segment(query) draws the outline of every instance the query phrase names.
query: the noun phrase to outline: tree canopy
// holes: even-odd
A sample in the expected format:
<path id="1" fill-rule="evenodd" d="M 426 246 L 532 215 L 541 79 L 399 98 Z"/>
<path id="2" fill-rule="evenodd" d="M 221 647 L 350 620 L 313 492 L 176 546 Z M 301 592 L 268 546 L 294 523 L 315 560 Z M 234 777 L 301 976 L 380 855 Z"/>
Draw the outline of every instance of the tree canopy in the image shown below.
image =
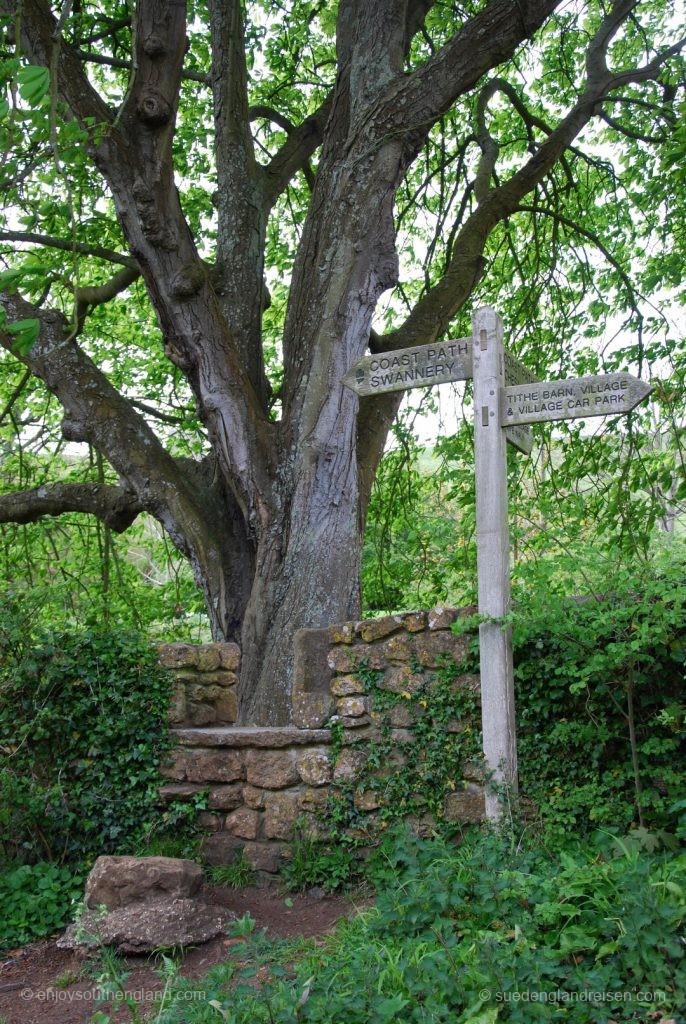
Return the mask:
<path id="1" fill-rule="evenodd" d="M 684 33 L 678 0 L 468 0 L 464 2 L 327 0 L 164 2 L 2 0 L 0 132 L 4 152 L 0 238 L 4 360 L 0 366 L 7 491 L 0 497 L 0 521 L 21 523 L 77 511 L 94 516 L 111 531 L 125 531 L 143 511 L 154 517 L 193 568 L 216 636 L 243 644 L 242 718 L 267 723 L 288 720 L 292 632 L 358 615 L 362 538 L 374 479 L 400 403 L 398 394 L 358 400 L 340 381 L 365 351 L 382 352 L 469 333 L 469 311 L 486 300 L 496 306 L 508 325 L 508 345 L 541 378 L 623 368 L 658 378 L 652 410 L 642 429 L 662 446 L 638 483 L 651 494 L 653 518 L 679 495 L 684 357 L 670 312 L 684 301 Z M 64 457 L 64 441 L 88 446 L 85 461 Z"/>

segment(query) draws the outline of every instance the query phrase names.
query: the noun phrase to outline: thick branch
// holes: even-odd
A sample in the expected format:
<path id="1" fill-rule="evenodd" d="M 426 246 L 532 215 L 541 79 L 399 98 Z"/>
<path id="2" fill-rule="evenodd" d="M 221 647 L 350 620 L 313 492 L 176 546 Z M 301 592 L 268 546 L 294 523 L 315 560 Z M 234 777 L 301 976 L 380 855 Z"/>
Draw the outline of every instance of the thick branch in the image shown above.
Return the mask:
<path id="1" fill-rule="evenodd" d="M 10 231 L 0 231 L 0 241 L 4 241 L 24 243 L 34 243 L 49 248 L 95 257 L 133 269 L 139 269 L 136 260 L 132 257 L 99 246 L 95 246 L 32 232 Z"/>
<path id="2" fill-rule="evenodd" d="M 124 70 L 132 72 L 132 65 L 130 61 L 124 59 L 112 57 L 79 49 L 74 52 L 81 60 L 87 63 L 92 63 Z M 182 79 L 196 82 L 206 85 L 210 85 L 210 76 L 201 72 L 190 70 L 192 69 L 184 69 L 181 75 Z"/>
<path id="3" fill-rule="evenodd" d="M 74 293 L 77 335 L 80 332 L 87 315 L 97 306 L 110 301 L 128 287 L 140 277 L 140 270 L 136 268 L 124 268 L 117 273 L 108 281 L 103 284 L 95 286 L 83 286 L 76 289 Z"/>
<path id="4" fill-rule="evenodd" d="M 264 195 L 266 213 L 271 208 L 297 172 L 306 169 L 310 159 L 322 142 L 324 130 L 332 109 L 333 94 L 330 94 L 316 111 L 290 132 L 286 141 L 266 167 L 266 185 Z"/>
<path id="5" fill-rule="evenodd" d="M 82 512 L 94 515 L 116 532 L 124 532 L 141 512 L 143 508 L 134 493 L 122 487 L 103 485 L 95 483 L 80 484 L 72 483 L 57 483 L 19 492 L 0 495 L 0 522 L 29 523 L 34 522 L 45 516 L 56 516 L 70 512 Z"/>
<path id="6" fill-rule="evenodd" d="M 483 272 L 483 253 L 488 238 L 496 224 L 515 212 L 522 200 L 548 173 L 583 128 L 599 110 L 599 105 L 616 81 L 609 72 L 603 73 L 605 51 L 622 22 L 617 12 L 620 7 L 625 18 L 634 5 L 628 0 L 616 7 L 604 20 L 590 45 L 588 63 L 591 74 L 576 104 L 522 168 L 502 184 L 483 193 L 479 204 L 456 236 L 452 257 L 443 277 L 417 304 L 403 325 L 390 336 L 379 340 L 382 348 L 394 348 L 432 341 L 448 328 L 451 319 L 468 298 Z M 671 49 L 651 63 L 655 72 L 668 56 Z"/>

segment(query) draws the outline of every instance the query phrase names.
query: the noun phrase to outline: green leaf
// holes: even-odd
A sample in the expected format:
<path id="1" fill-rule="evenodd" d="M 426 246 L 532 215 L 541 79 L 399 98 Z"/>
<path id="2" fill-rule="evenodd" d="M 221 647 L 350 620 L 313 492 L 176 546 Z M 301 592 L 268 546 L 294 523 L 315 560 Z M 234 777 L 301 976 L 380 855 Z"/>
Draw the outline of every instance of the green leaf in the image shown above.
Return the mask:
<path id="1" fill-rule="evenodd" d="M 10 350 L 16 355 L 23 356 L 27 355 L 37 340 L 40 332 L 40 321 L 36 318 L 27 318 L 7 325 L 6 332 L 15 338 Z"/>
<path id="2" fill-rule="evenodd" d="M 37 107 L 49 91 L 50 83 L 49 69 L 41 66 L 28 65 L 20 69 L 17 75 L 20 97 L 32 107 Z"/>

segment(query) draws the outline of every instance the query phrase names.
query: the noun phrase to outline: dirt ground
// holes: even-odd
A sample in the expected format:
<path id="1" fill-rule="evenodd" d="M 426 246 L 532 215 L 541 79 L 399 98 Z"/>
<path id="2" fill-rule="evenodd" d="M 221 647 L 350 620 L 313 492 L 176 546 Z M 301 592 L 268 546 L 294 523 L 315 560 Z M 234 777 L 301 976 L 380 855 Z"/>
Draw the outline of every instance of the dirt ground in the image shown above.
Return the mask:
<path id="1" fill-rule="evenodd" d="M 57 936 L 5 955 L 0 962 L 0 1024 L 86 1024 L 97 1008 L 95 998 L 97 987 L 86 955 L 58 949 L 55 942 Z M 205 897 L 208 902 L 228 907 L 238 918 L 247 913 L 255 920 L 257 929 L 265 928 L 271 936 L 289 938 L 322 936 L 332 931 L 339 918 L 355 913 L 353 903 L 341 897 L 325 897 L 318 891 L 291 895 L 286 903 L 286 893 L 273 886 L 233 890 L 212 886 L 206 890 Z M 154 1006 L 153 993 L 162 989 L 162 983 L 155 971 L 154 958 L 146 956 L 125 957 L 126 970 L 130 973 L 125 985 L 143 1011 Z M 236 939 L 220 937 L 185 952 L 179 974 L 189 978 L 201 977 L 226 957 L 228 947 L 235 943 Z M 110 1013 L 113 1021 L 122 1022 L 130 1020 L 128 1012 L 123 1006 L 113 1013 L 112 1003 L 102 1004 L 101 1011 Z"/>

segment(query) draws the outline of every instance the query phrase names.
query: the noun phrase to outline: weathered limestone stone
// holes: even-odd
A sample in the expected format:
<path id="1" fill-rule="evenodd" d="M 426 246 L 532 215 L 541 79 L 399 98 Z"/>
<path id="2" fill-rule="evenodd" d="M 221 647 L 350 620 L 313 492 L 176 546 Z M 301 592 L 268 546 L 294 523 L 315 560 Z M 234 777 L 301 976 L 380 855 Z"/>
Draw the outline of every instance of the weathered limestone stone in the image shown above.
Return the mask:
<path id="1" fill-rule="evenodd" d="M 186 771 L 187 761 L 186 752 L 178 749 L 174 749 L 168 755 L 166 761 L 160 768 L 160 775 L 165 778 L 173 780 L 181 781 L 186 778 Z"/>
<path id="2" fill-rule="evenodd" d="M 333 778 L 334 782 L 348 781 L 357 777 L 366 762 L 368 755 L 366 751 L 356 749 L 346 748 L 339 753 L 333 772 Z"/>
<path id="3" fill-rule="evenodd" d="M 173 669 L 177 668 L 196 667 L 197 663 L 197 646 L 188 644 L 175 643 L 161 645 L 158 649 L 158 659 L 161 666 L 167 668 Z"/>
<path id="4" fill-rule="evenodd" d="M 391 730 L 391 738 L 394 743 L 400 745 L 406 745 L 414 742 L 414 735 L 410 730 L 402 728 L 395 728 Z"/>
<path id="5" fill-rule="evenodd" d="M 354 794 L 354 805 L 357 810 L 364 811 L 372 811 L 377 809 L 381 806 L 382 802 L 380 794 L 371 790 L 367 790 Z"/>
<path id="6" fill-rule="evenodd" d="M 233 784 L 217 786 L 210 789 L 208 797 L 208 808 L 215 810 L 222 810 L 226 811 L 233 810 L 243 802 L 243 785 L 239 782 Z"/>
<path id="7" fill-rule="evenodd" d="M 199 672 L 211 672 L 219 668 L 221 664 L 221 656 L 217 644 L 201 644 L 196 647 L 197 656 L 195 663 Z"/>
<path id="8" fill-rule="evenodd" d="M 85 903 L 90 910 L 103 905 L 109 910 L 163 896 L 178 898 L 192 897 L 200 890 L 204 875 L 200 866 L 191 860 L 164 857 L 99 856 L 87 879 L 85 890 Z"/>
<path id="9" fill-rule="evenodd" d="M 310 730 L 288 727 L 237 727 L 233 726 L 207 729 L 176 729 L 174 735 L 177 743 L 184 747 L 228 748 L 235 750 L 242 748 L 261 748 L 270 749 L 312 745 L 330 742 L 330 731 L 321 729 Z"/>
<path id="10" fill-rule="evenodd" d="M 220 832 L 203 838 L 202 844 L 202 857 L 209 865 L 224 865 L 233 863 L 246 845 L 244 841 L 226 832 Z"/>
<path id="11" fill-rule="evenodd" d="M 410 728 L 414 723 L 414 715 L 410 706 L 403 703 L 390 708 L 388 714 L 389 720 L 391 725 L 397 728 Z"/>
<path id="12" fill-rule="evenodd" d="M 245 858 L 254 870 L 274 873 L 278 871 L 286 849 L 285 844 L 276 842 L 253 842 L 246 845 L 243 852 Z"/>
<path id="13" fill-rule="evenodd" d="M 383 648 L 384 657 L 389 661 L 397 661 L 406 662 L 410 659 L 412 652 L 412 646 L 409 637 L 405 634 L 401 634 L 393 637 L 384 643 Z"/>
<path id="14" fill-rule="evenodd" d="M 241 654 L 241 650 L 237 644 L 229 642 L 215 644 L 219 654 L 220 664 L 223 669 L 236 672 L 240 664 Z"/>
<path id="15" fill-rule="evenodd" d="M 158 793 L 162 803 L 171 803 L 177 801 L 187 801 L 192 800 L 197 793 L 202 792 L 203 786 L 190 783 L 170 783 L 160 787 Z"/>
<path id="16" fill-rule="evenodd" d="M 334 678 L 331 684 L 331 693 L 338 697 L 343 697 L 365 693 L 365 688 L 364 684 L 360 679 L 353 675 L 345 675 Z"/>
<path id="17" fill-rule="evenodd" d="M 445 797 L 443 810 L 445 820 L 451 822 L 464 822 L 473 823 L 481 821 L 485 815 L 485 798 L 483 788 L 471 782 L 466 782 L 464 790 L 450 793 Z"/>
<path id="18" fill-rule="evenodd" d="M 440 606 L 432 609 L 428 612 L 427 619 L 429 630 L 443 630 L 447 629 L 457 620 L 459 613 L 458 609 Z"/>
<path id="19" fill-rule="evenodd" d="M 237 752 L 226 750 L 213 750 L 201 748 L 202 749 L 189 749 L 182 752 L 186 759 L 185 770 L 185 777 L 188 782 L 234 782 L 243 778 L 244 770 L 241 756 Z"/>
<path id="20" fill-rule="evenodd" d="M 417 611 L 415 612 L 407 613 L 401 616 L 403 626 L 408 632 L 413 633 L 419 632 L 426 628 L 426 613 L 423 611 Z"/>
<path id="21" fill-rule="evenodd" d="M 328 628 L 328 638 L 330 644 L 351 644 L 355 636 L 355 622 L 346 622 L 333 625 Z"/>
<path id="22" fill-rule="evenodd" d="M 236 685 L 237 681 L 237 676 L 235 672 L 222 669 L 216 671 L 201 673 L 196 670 L 178 670 L 174 672 L 174 680 L 176 684 L 181 684 L 187 687 L 195 685 L 210 686 L 228 687 Z"/>
<path id="23" fill-rule="evenodd" d="M 357 631 L 361 638 L 367 643 L 372 642 L 399 631 L 403 625 L 402 620 L 400 616 L 387 616 L 382 618 L 361 621 L 357 623 Z"/>
<path id="24" fill-rule="evenodd" d="M 466 639 L 455 637 L 450 631 L 436 631 L 422 634 L 415 637 L 414 642 L 414 652 L 419 664 L 424 667 L 435 668 L 447 658 L 453 658 L 458 662 L 466 650 L 466 645 L 461 642 Z"/>
<path id="25" fill-rule="evenodd" d="M 253 785 L 269 789 L 280 789 L 299 781 L 300 777 L 295 763 L 295 752 L 290 750 L 279 751 L 259 750 L 248 750 L 245 755 L 246 771 L 246 780 Z"/>
<path id="26" fill-rule="evenodd" d="M 483 761 L 475 760 L 466 762 L 462 767 L 462 773 L 465 780 L 471 782 L 483 784 L 486 779 L 486 770 Z"/>
<path id="27" fill-rule="evenodd" d="M 354 673 L 363 661 L 372 669 L 382 669 L 385 665 L 382 649 L 365 644 L 356 644 L 349 647 L 334 647 L 328 652 L 327 661 L 329 668 L 338 673 Z"/>
<path id="28" fill-rule="evenodd" d="M 225 689 L 222 694 L 214 703 L 217 721 L 223 723 L 231 723 L 235 722 L 238 713 L 237 704 L 237 695 L 235 689 Z"/>
<path id="29" fill-rule="evenodd" d="M 241 807 L 227 816 L 225 822 L 225 830 L 232 835 L 246 839 L 255 839 L 258 833 L 260 821 L 260 816 L 259 812 L 253 809 L 245 807 Z"/>
<path id="30" fill-rule="evenodd" d="M 264 834 L 266 838 L 287 840 L 292 837 L 293 824 L 301 812 L 299 805 L 299 794 L 290 792 L 268 794 L 265 801 Z"/>
<path id="31" fill-rule="evenodd" d="M 198 703 L 194 701 L 187 702 L 186 721 L 193 726 L 200 727 L 216 723 L 216 711 L 212 705 L 204 703 Z"/>
<path id="32" fill-rule="evenodd" d="M 202 811 L 197 813 L 197 821 L 201 828 L 211 832 L 218 832 L 222 829 L 223 819 L 218 815 L 206 811 Z"/>
<path id="33" fill-rule="evenodd" d="M 331 781 L 332 769 L 328 752 L 324 749 L 320 748 L 307 751 L 297 757 L 297 768 L 301 781 L 311 786 L 323 786 Z"/>
<path id="34" fill-rule="evenodd" d="M 256 810 L 263 809 L 265 796 L 265 790 L 251 785 L 244 785 L 242 794 L 242 798 L 245 805 Z"/>
<path id="35" fill-rule="evenodd" d="M 425 676 L 413 673 L 411 669 L 408 665 L 391 667 L 385 671 L 384 677 L 379 684 L 379 688 L 385 690 L 396 693 L 400 693 L 407 692 L 411 694 L 415 694 L 424 687 L 427 681 Z"/>
<path id="36" fill-rule="evenodd" d="M 358 696 L 339 698 L 336 706 L 337 714 L 343 717 L 351 717 L 356 718 L 360 716 L 365 715 L 368 709 L 366 698 Z"/>
<path id="37" fill-rule="evenodd" d="M 121 953 L 139 954 L 161 949 L 182 947 L 200 944 L 226 932 L 229 922 L 236 916 L 224 908 L 211 907 L 197 899 L 160 897 L 138 905 L 132 904 L 112 911 L 104 919 L 91 912 L 85 914 L 76 925 L 71 925 L 58 943 L 61 948 L 72 949 L 82 945 L 111 945 Z"/>
<path id="38" fill-rule="evenodd" d="M 332 696 L 328 693 L 293 693 L 293 720 L 295 725 L 302 729 L 314 730 L 324 726 L 329 720 L 333 712 L 334 702 Z"/>
<path id="39" fill-rule="evenodd" d="M 178 725 L 184 723 L 186 719 L 186 699 L 185 688 L 175 683 L 170 702 L 168 713 L 168 718 L 170 725 Z"/>
<path id="40" fill-rule="evenodd" d="M 298 805 L 300 809 L 306 812 L 312 812 L 324 807 L 329 797 L 329 791 L 324 788 L 316 788 L 308 787 L 301 792 L 298 797 Z"/>

